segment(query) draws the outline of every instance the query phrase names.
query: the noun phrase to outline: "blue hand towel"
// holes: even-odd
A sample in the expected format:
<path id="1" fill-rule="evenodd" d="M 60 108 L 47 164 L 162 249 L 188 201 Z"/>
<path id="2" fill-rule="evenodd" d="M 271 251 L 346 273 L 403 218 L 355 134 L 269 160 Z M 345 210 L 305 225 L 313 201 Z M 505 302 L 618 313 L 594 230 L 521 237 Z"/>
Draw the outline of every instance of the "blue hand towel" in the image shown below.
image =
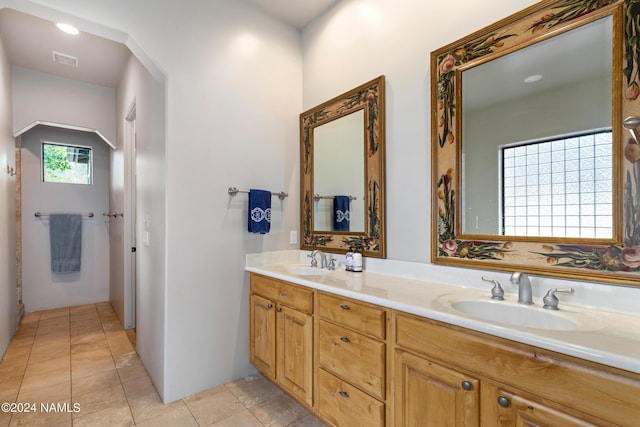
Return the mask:
<path id="1" fill-rule="evenodd" d="M 75 214 L 51 214 L 49 218 L 51 258 L 51 271 L 54 273 L 62 273 L 79 272 L 81 267 L 82 218 L 82 216 Z"/>
<path id="2" fill-rule="evenodd" d="M 270 191 L 251 189 L 249 192 L 248 217 L 248 231 L 251 233 L 257 233 L 264 234 L 268 233 L 270 229 L 271 213 L 271 202 L 272 196 Z"/>
<path id="3" fill-rule="evenodd" d="M 335 231 L 349 231 L 350 227 L 350 200 L 349 196 L 334 196 L 334 208 L 333 223 Z"/>

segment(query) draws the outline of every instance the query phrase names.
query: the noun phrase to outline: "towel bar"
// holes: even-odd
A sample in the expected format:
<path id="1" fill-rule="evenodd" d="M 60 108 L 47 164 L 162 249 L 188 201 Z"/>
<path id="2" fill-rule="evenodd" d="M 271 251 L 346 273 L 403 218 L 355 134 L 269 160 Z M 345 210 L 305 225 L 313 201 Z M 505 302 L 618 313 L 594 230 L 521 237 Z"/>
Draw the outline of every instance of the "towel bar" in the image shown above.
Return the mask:
<path id="1" fill-rule="evenodd" d="M 249 193 L 249 190 L 240 190 L 235 187 L 229 187 L 228 190 L 228 194 L 232 196 L 234 196 L 238 193 Z M 284 192 L 281 192 L 277 193 L 272 193 L 272 195 L 278 196 L 279 199 L 282 200 L 287 197 L 288 197 L 288 194 Z"/>
<path id="2" fill-rule="evenodd" d="M 335 197 L 333 196 L 321 196 L 317 194 L 315 195 L 314 196 L 314 200 L 317 201 L 321 199 L 332 199 Z M 348 195 L 350 201 L 357 200 L 357 197 L 349 195 L 349 197 Z"/>
<path id="3" fill-rule="evenodd" d="M 38 212 L 35 212 L 34 215 L 37 218 L 43 217 L 50 216 L 50 214 Z M 94 217 L 94 213 L 93 212 L 89 212 L 88 214 L 83 215 L 83 217 L 93 218 Z"/>

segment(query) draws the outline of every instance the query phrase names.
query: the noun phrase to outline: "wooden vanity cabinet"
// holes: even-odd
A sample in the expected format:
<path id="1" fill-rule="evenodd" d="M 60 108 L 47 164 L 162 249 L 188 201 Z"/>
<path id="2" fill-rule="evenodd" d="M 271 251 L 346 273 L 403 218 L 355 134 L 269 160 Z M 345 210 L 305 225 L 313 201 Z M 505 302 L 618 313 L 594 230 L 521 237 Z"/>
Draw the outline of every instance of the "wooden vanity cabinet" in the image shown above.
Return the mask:
<path id="1" fill-rule="evenodd" d="M 313 352 L 314 336 L 313 299 L 314 292 L 306 288 L 263 276 L 250 274 L 250 361 L 264 375 L 280 385 L 294 396 L 311 407 L 313 403 L 314 356 Z"/>
<path id="2" fill-rule="evenodd" d="M 360 426 L 373 427 L 386 425 L 387 391 L 387 341 L 388 313 L 386 309 L 370 304 L 346 298 L 318 292 L 318 362 L 319 368 L 317 413 L 327 422 L 335 426 Z"/>
<path id="3" fill-rule="evenodd" d="M 640 417 L 640 375 L 458 327 L 396 311 L 394 318 L 395 323 L 395 403 L 395 426 L 433 425 L 470 426 L 478 425 L 487 426 L 636 426 Z M 421 409 L 428 405 L 431 409 Z"/>

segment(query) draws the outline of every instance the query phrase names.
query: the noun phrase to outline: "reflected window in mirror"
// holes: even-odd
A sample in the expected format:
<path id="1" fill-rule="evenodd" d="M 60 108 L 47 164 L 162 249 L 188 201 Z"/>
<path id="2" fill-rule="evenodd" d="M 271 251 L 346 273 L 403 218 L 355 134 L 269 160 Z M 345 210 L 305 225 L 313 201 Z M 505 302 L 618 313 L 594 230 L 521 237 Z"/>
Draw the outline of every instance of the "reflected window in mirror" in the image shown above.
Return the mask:
<path id="1" fill-rule="evenodd" d="M 595 238 L 612 238 L 613 171 L 612 166 L 612 135 L 611 130 L 576 135 L 504 146 L 499 149 L 502 167 L 501 200 L 502 223 L 500 227 L 503 235 L 516 236 Z"/>

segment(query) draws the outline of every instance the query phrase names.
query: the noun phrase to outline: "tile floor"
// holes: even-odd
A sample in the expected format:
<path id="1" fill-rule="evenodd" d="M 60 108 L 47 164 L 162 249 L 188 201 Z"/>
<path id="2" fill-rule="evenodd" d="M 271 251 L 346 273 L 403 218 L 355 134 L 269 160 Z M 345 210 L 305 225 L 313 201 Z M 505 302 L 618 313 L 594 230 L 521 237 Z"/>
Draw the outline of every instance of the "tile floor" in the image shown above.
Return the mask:
<path id="1" fill-rule="evenodd" d="M 180 427 L 185 426 L 250 427 L 272 426 L 311 427 L 325 425 L 267 380 L 258 375 L 237 380 L 165 405 L 161 401 L 132 345 L 136 336 L 123 330 L 109 302 L 26 314 L 0 365 L 0 402 L 13 403 L 13 413 L 3 406 L 0 412 L 0 426 L 163 426 Z"/>

